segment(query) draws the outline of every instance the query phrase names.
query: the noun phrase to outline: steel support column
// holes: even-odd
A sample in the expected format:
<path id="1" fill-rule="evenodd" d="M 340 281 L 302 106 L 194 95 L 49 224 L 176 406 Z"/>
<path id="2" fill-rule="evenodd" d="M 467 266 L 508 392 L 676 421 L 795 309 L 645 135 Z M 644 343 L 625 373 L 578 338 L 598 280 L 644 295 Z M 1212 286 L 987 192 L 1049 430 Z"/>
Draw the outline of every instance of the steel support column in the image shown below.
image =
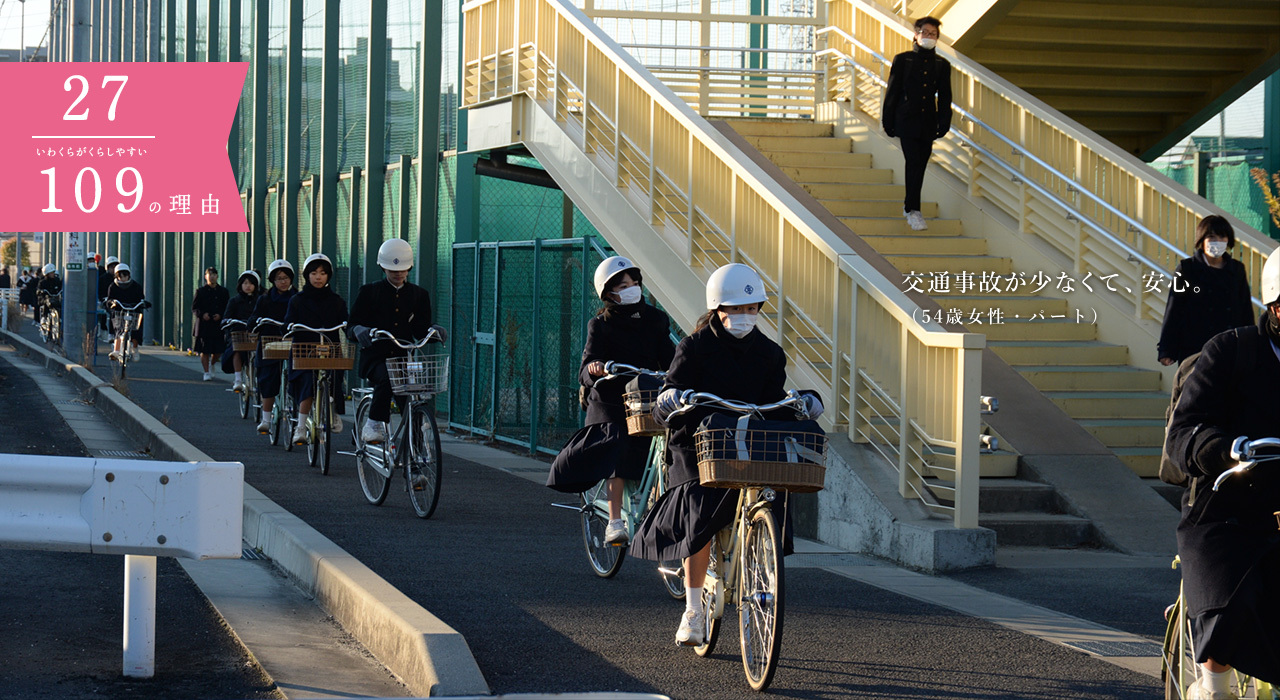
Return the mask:
<path id="1" fill-rule="evenodd" d="M 340 185 L 337 159 L 338 121 L 340 117 L 338 94 L 339 83 L 342 78 L 338 60 L 339 46 L 340 10 L 339 0 L 325 0 L 323 32 L 322 67 L 321 146 L 319 177 L 317 181 L 319 201 L 317 210 L 314 215 L 318 216 L 319 251 L 336 261 L 337 247 L 337 192 Z"/>
<path id="2" fill-rule="evenodd" d="M 385 136 L 387 53 L 387 3 L 383 0 L 369 0 L 370 16 L 366 105 L 365 154 L 364 240 L 360 248 L 365 259 L 363 267 L 366 277 L 376 271 L 376 257 L 377 243 L 383 239 L 383 193 L 386 173 Z M 352 257 L 355 258 L 357 249 L 353 249 Z"/>
<path id="3" fill-rule="evenodd" d="M 265 217 L 265 204 L 267 185 L 267 106 L 269 23 L 270 0 L 256 0 L 252 21 L 254 36 L 253 42 L 254 52 L 252 66 L 253 96 L 253 142 L 249 194 L 251 207 L 250 220 L 250 234 L 252 241 L 252 255 L 248 265 L 252 267 L 265 264 L 267 231 Z"/>
<path id="4" fill-rule="evenodd" d="M 438 184 L 440 157 L 440 91 L 443 43 L 442 38 L 444 20 L 441 0 L 424 0 L 423 31 L 419 38 L 420 74 L 421 78 L 420 91 L 418 150 L 419 167 L 417 192 L 412 195 L 417 197 L 417 220 L 409 224 L 417 227 L 418 239 L 415 270 L 418 285 L 427 289 L 435 299 L 441 298 L 440 280 L 437 269 L 439 241 L 438 220 Z"/>
<path id="5" fill-rule="evenodd" d="M 297 260 L 300 250 L 299 239 L 300 235 L 297 204 L 300 185 L 301 108 L 301 87 L 303 71 L 302 47 L 303 39 L 303 0 L 288 0 L 286 57 L 286 97 L 284 143 L 284 170 L 282 187 L 278 191 L 281 208 L 281 241 L 277 249 L 284 259 Z"/>

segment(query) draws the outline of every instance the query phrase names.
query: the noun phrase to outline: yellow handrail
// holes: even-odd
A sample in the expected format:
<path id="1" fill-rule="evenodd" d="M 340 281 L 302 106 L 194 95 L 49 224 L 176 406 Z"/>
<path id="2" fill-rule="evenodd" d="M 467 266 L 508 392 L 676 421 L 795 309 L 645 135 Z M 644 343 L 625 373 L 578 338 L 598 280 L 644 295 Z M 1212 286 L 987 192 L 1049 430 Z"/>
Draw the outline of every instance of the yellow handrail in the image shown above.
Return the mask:
<path id="1" fill-rule="evenodd" d="M 1162 321 L 1167 286 L 1150 283 L 1151 262 L 1166 272 L 1194 248 L 1196 223 L 1206 215 L 1223 213 L 1042 102 L 961 55 L 940 46 L 940 51 L 952 64 L 953 102 L 987 128 L 965 119 L 952 127 L 964 135 L 938 141 L 935 152 L 942 166 L 970 185 L 970 196 L 987 198 L 1017 220 L 1021 231 L 1039 237 L 1073 262 L 1075 273 L 1119 274 L 1137 320 Z M 823 31 L 828 49 L 815 64 L 827 73 L 827 101 L 847 99 L 859 110 L 878 119 L 889 59 L 911 47 L 912 30 L 899 18 L 863 0 L 826 0 L 830 26 Z M 1256 297 L 1259 291 L 1261 267 L 1277 243 L 1230 216 L 1240 246 L 1233 255 L 1245 265 Z M 840 65 L 846 57 L 861 69 L 851 76 Z M 977 144 L 978 148 L 966 148 L 965 141 Z M 1105 235 L 1080 219 L 1105 230 Z"/>
<path id="2" fill-rule="evenodd" d="M 503 99 L 526 99 L 550 115 L 581 150 L 583 159 L 608 176 L 652 225 L 656 236 L 646 245 L 670 245 L 703 279 L 718 265 L 732 261 L 747 262 L 760 272 L 770 293 L 762 326 L 775 330 L 796 371 L 807 380 L 818 382 L 834 423 L 860 442 L 873 432 L 893 438 L 876 446 L 900 469 L 900 491 L 905 497 L 928 492 L 922 477 L 933 473 L 922 446 L 955 445 L 954 505 L 925 501 L 933 509 L 952 516 L 957 527 L 977 526 L 980 365 L 983 335 L 948 332 L 938 325 L 917 321 L 919 308 L 683 101 L 576 8 L 559 0 L 473 0 L 464 5 L 463 108 L 472 108 Z"/>

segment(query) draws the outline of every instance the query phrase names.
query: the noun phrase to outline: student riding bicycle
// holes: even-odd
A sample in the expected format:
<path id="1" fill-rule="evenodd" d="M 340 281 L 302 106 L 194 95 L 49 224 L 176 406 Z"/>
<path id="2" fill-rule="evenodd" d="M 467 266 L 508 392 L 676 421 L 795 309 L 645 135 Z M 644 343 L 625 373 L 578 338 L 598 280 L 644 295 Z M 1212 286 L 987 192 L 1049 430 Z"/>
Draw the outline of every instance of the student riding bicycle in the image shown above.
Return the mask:
<path id="1" fill-rule="evenodd" d="M 1212 490 L 1213 479 L 1236 464 L 1230 455 L 1233 444 L 1238 438 L 1280 437 L 1280 248 L 1269 256 L 1262 271 L 1262 299 L 1269 305 L 1257 324 L 1219 333 L 1208 342 L 1186 380 L 1169 424 L 1169 456 L 1192 480 L 1183 497 L 1182 516 L 1177 531 L 1186 606 L 1191 619 L 1195 658 L 1204 671 L 1200 682 L 1190 688 L 1188 698 L 1235 699 L 1227 684 L 1230 669 L 1273 684 L 1280 683 L 1280 573 L 1280 532 L 1274 512 L 1280 510 L 1280 470 L 1261 467 L 1223 484 L 1217 492 Z"/>
<path id="2" fill-rule="evenodd" d="M 269 264 L 267 272 L 268 290 L 257 298 L 250 320 L 251 326 L 257 325 L 259 319 L 267 318 L 283 323 L 285 318 L 290 300 L 298 293 L 294 286 L 294 269 L 287 260 L 278 259 Z M 272 410 L 280 388 L 281 366 L 282 360 L 265 360 L 261 345 L 261 337 L 265 332 L 260 334 L 259 351 L 256 356 L 257 387 L 262 409 L 262 418 L 256 429 L 259 434 L 268 434 L 270 430 Z M 271 331 L 276 335 L 283 335 L 282 327 L 277 331 Z"/>
<path id="3" fill-rule="evenodd" d="M 552 464 L 546 486 L 565 493 L 582 493 L 606 478 L 609 501 L 609 521 L 605 531 L 605 543 L 626 544 L 629 535 L 621 514 L 625 479 L 638 480 L 643 476 L 652 438 L 629 436 L 622 396 L 627 382 L 625 378 L 596 381 L 606 375 L 605 362 L 615 361 L 647 369 L 663 371 L 670 365 L 675 350 L 670 338 L 670 321 L 668 315 L 643 301 L 642 271 L 625 257 L 613 256 L 601 262 L 594 272 L 594 287 L 603 305 L 588 324 L 586 345 L 583 350 L 579 380 L 588 389 L 586 426 L 569 439 Z"/>
<path id="4" fill-rule="evenodd" d="M 105 297 L 108 305 L 115 303 L 125 307 L 131 307 L 144 301 L 144 291 L 141 284 L 132 279 L 130 266 L 120 263 L 115 265 L 115 281 L 107 288 Z M 113 314 L 112 319 L 113 350 L 108 356 L 120 362 L 125 351 L 131 352 L 130 361 L 134 362 L 138 360 L 138 346 L 142 338 L 142 330 L 136 327 L 129 329 L 130 348 L 125 348 L 118 335 L 121 329 L 114 326 L 123 318 Z"/>
<path id="5" fill-rule="evenodd" d="M 328 256 L 318 253 L 307 257 L 302 270 L 303 290 L 290 300 L 284 320 L 286 324 L 300 324 L 314 328 L 331 328 L 346 322 L 348 318 L 346 302 L 329 286 L 333 276 L 333 268 Z M 307 419 L 310 413 L 314 391 L 315 371 L 294 369 L 289 373 L 290 389 L 298 408 L 297 422 L 292 437 L 294 445 L 306 445 L 308 440 Z M 340 373 L 330 373 L 330 377 L 334 382 L 332 394 L 335 414 L 331 432 L 341 432 L 343 428 L 341 416 L 344 410 L 344 400 Z M 299 332 L 292 337 L 295 342 L 320 342 L 316 333 Z M 337 331 L 324 334 L 328 340 L 337 343 L 341 339 Z"/>
<path id="6" fill-rule="evenodd" d="M 224 322 L 228 320 L 239 320 L 248 322 L 253 315 L 261 289 L 261 283 L 257 271 L 246 270 L 238 277 L 235 296 L 231 297 L 222 316 Z M 234 374 L 232 390 L 238 393 L 246 390 L 243 378 L 243 369 L 247 353 L 229 350 L 223 354 L 221 363 L 224 374 Z M 232 330 L 227 328 L 225 341 L 227 349 L 232 347 L 231 334 Z M 250 330 L 244 327 L 240 330 Z"/>
<path id="7" fill-rule="evenodd" d="M 405 356 L 409 353 L 389 340 L 373 340 L 371 334 L 374 329 L 388 331 L 400 340 L 411 341 L 422 339 L 434 327 L 443 343 L 447 336 L 444 329 L 434 325 L 430 297 L 426 289 L 407 281 L 409 271 L 413 265 L 413 252 L 409 244 L 401 239 L 389 239 L 380 246 L 376 260 L 385 273 L 385 279 L 361 286 L 351 310 L 351 334 L 362 346 L 358 374 L 373 386 L 369 417 L 361 431 L 361 441 L 370 444 L 379 444 L 386 440 L 392 397 L 391 383 L 386 368 L 386 359 Z"/>
<path id="8" fill-rule="evenodd" d="M 734 263 L 719 268 L 709 278 L 706 289 L 706 313 L 698 321 L 694 332 L 679 343 L 653 413 L 662 423 L 680 404 L 680 394 L 687 390 L 713 393 L 722 398 L 756 404 L 774 403 L 786 398 L 786 357 L 781 347 L 756 328 L 757 316 L 766 297 L 762 279 L 751 267 Z M 693 438 L 701 420 L 715 409 L 698 408 L 671 419 L 668 425 L 668 446 L 672 459 L 668 489 L 638 528 L 630 548 L 631 555 L 655 561 L 685 559 L 686 606 L 676 636 L 677 645 L 701 646 L 705 625 L 702 592 L 709 560 L 709 545 L 717 532 L 734 522 L 739 491 L 701 486 Z M 815 394 L 806 393 L 806 407 L 811 418 L 821 415 L 822 405 Z M 790 526 L 784 522 L 784 555 L 791 552 Z M 794 411 L 781 410 L 765 417 L 782 420 L 794 418 Z"/>
<path id="9" fill-rule="evenodd" d="M 55 297 L 62 294 L 64 284 L 58 273 L 56 264 L 48 263 L 43 268 L 43 276 L 38 284 L 36 288 L 37 302 L 40 307 L 48 307 L 50 304 L 50 297 Z"/>

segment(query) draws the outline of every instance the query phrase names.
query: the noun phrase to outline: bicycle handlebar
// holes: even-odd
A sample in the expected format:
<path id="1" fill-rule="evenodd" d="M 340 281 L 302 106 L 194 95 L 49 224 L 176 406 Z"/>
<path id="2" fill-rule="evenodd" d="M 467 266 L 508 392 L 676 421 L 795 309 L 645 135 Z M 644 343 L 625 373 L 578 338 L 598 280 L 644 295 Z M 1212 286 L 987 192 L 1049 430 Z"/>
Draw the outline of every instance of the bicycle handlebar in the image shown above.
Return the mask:
<path id="1" fill-rule="evenodd" d="M 1218 491 L 1220 486 L 1231 476 L 1249 471 L 1259 462 L 1267 462 L 1280 460 L 1280 438 L 1261 438 L 1250 441 L 1246 436 L 1240 436 L 1235 439 L 1230 450 L 1230 457 L 1238 462 L 1236 466 L 1225 471 L 1216 478 L 1213 487 L 1213 491 Z M 1276 453 L 1259 455 L 1257 450 L 1266 448 L 1277 449 Z"/>
<path id="2" fill-rule="evenodd" d="M 599 378 L 597 381 L 602 381 L 625 376 L 629 377 L 640 376 L 650 376 L 662 379 L 666 378 L 666 371 L 652 370 L 623 363 L 611 361 L 604 362 L 605 375 Z"/>
<path id="3" fill-rule="evenodd" d="M 273 324 L 279 328 L 283 328 L 286 325 L 282 322 L 268 317 L 261 317 L 254 323 L 254 330 L 255 332 L 265 323 Z"/>
<path id="4" fill-rule="evenodd" d="M 234 326 L 238 325 L 247 328 L 248 326 L 247 321 L 239 319 L 225 319 L 220 326 L 224 329 Z"/>
<path id="5" fill-rule="evenodd" d="M 404 341 L 394 336 L 391 332 L 379 329 L 371 329 L 371 336 L 376 340 L 388 340 L 392 342 L 402 349 L 409 350 L 414 350 L 419 349 L 431 342 L 436 342 L 441 340 L 438 332 L 435 328 L 431 328 L 423 339 L 416 341 Z"/>
<path id="6" fill-rule="evenodd" d="M 290 335 L 296 332 L 303 331 L 307 331 L 317 333 L 321 333 L 339 331 L 346 327 L 348 323 L 344 322 L 334 327 L 328 328 L 314 328 L 298 323 L 288 324 L 286 335 Z"/>
<path id="7" fill-rule="evenodd" d="M 145 300 L 138 302 L 131 306 L 126 306 L 118 300 L 109 300 L 108 304 L 109 308 L 115 308 L 126 312 L 142 310 L 149 307 L 150 303 Z"/>
<path id="8" fill-rule="evenodd" d="M 755 404 L 734 400 L 725 399 L 711 393 L 686 390 L 680 396 L 680 401 L 683 405 L 669 415 L 668 419 L 686 413 L 699 406 L 719 408 L 743 414 L 754 414 L 762 418 L 764 413 L 781 408 L 793 408 L 800 417 L 807 419 L 808 414 L 804 397 L 797 391 L 793 389 L 787 391 L 787 397 L 777 402 L 766 404 Z"/>

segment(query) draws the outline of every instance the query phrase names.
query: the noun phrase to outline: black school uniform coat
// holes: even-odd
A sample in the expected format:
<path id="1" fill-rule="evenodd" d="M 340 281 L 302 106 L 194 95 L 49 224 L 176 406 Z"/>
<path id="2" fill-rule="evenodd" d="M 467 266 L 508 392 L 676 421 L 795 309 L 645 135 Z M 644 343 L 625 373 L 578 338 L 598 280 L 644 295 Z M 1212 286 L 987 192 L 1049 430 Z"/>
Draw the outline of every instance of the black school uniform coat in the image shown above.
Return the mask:
<path id="1" fill-rule="evenodd" d="M 619 378 L 601 383 L 587 371 L 589 363 L 613 361 L 653 370 L 667 370 L 675 352 L 670 337 L 670 322 L 667 314 L 642 301 L 631 305 L 610 304 L 609 313 L 596 315 L 588 322 L 587 339 L 582 356 L 579 379 L 582 385 L 588 388 L 586 425 L 569 439 L 553 462 L 547 483 L 548 487 L 567 493 L 581 493 L 605 478 L 640 479 L 643 475 L 652 439 L 645 437 L 632 437 L 627 433 L 622 397 L 628 379 Z"/>
<path id="2" fill-rule="evenodd" d="M 1157 351 L 1160 358 L 1168 357 L 1178 362 L 1199 351 L 1210 338 L 1228 329 L 1253 325 L 1255 320 L 1247 274 L 1242 263 L 1227 255 L 1222 269 L 1212 268 L 1205 260 L 1203 251 L 1197 251 L 1194 255 L 1179 262 L 1175 270 L 1175 281 L 1181 291 L 1170 290 Z"/>
<path id="3" fill-rule="evenodd" d="M 662 561 L 686 558 L 706 545 L 716 533 L 733 521 L 739 490 L 711 488 L 699 485 L 693 437 L 701 420 L 715 410 L 700 407 L 668 422 L 668 448 L 670 453 L 669 488 L 653 507 L 637 530 L 630 547 L 630 554 L 647 559 Z M 741 339 L 733 338 L 721 325 L 717 316 L 713 316 L 710 325 L 685 338 L 678 346 L 663 388 L 709 392 L 724 398 L 759 404 L 775 402 L 785 398 L 786 358 L 780 346 L 756 329 Z M 790 553 L 790 527 L 784 527 L 786 538 L 784 553 Z M 790 412 L 783 411 L 767 417 L 771 419 L 787 419 Z"/>
<path id="4" fill-rule="evenodd" d="M 267 291 L 257 297 L 254 308 L 249 319 L 251 329 L 261 317 L 283 322 L 287 313 L 289 302 L 298 293 L 296 289 L 291 288 L 282 293 L 271 286 Z M 255 361 L 260 383 L 267 372 L 279 372 L 279 366 L 282 360 L 268 360 L 263 358 L 261 335 L 260 333 L 258 350 Z M 283 335 L 285 328 L 277 329 L 269 324 L 260 329 L 262 333 L 269 335 L 273 334 Z"/>
<path id="5" fill-rule="evenodd" d="M 318 289 L 308 284 L 297 294 L 290 299 L 284 319 L 287 325 L 297 323 L 316 328 L 327 328 L 336 326 L 349 320 L 346 302 L 328 286 Z M 299 332 L 292 335 L 293 340 L 300 342 L 319 342 L 317 334 L 306 332 Z M 292 370 L 290 374 L 290 382 L 311 376 L 311 370 Z M 325 336 L 336 342 L 340 340 L 340 332 L 326 332 Z"/>
<path id="6" fill-rule="evenodd" d="M 192 311 L 197 320 L 194 349 L 201 354 L 221 354 L 225 349 L 225 342 L 221 326 L 221 320 L 212 320 L 213 315 L 221 315 L 225 310 L 230 298 L 229 290 L 218 284 L 211 286 L 206 284 L 198 288 L 193 296 Z M 201 317 L 206 313 L 210 315 L 210 320 L 206 320 Z"/>
<path id="7" fill-rule="evenodd" d="M 882 126 L 888 136 L 933 140 L 946 134 L 952 123 L 952 95 L 950 78 L 951 66 L 946 59 L 938 55 L 934 49 L 924 49 L 915 44 L 914 50 L 897 54 L 892 63 L 882 109 Z"/>
<path id="8" fill-rule="evenodd" d="M 123 285 L 118 282 L 113 282 L 105 291 L 105 299 L 118 301 L 125 306 L 132 306 L 144 300 L 144 290 L 141 282 L 131 279 L 128 284 Z M 142 337 L 142 329 L 135 328 L 131 330 L 131 338 L 140 342 Z"/>
<path id="9" fill-rule="evenodd" d="M 64 285 L 62 279 L 56 275 L 45 275 L 38 284 L 37 289 L 49 295 L 54 295 L 61 294 Z"/>
<path id="10" fill-rule="evenodd" d="M 254 312 L 259 294 L 249 295 L 239 292 L 229 300 L 222 314 L 223 321 L 235 319 L 249 322 Z M 234 353 L 228 352 L 223 355 L 221 364 L 223 372 L 230 374 L 234 372 Z M 230 329 L 225 329 L 224 338 L 227 348 L 231 347 Z M 248 328 L 239 330 L 252 330 L 251 322 Z"/>
<path id="11" fill-rule="evenodd" d="M 400 340 L 411 341 L 425 337 L 433 323 L 433 313 L 429 292 L 418 285 L 407 282 L 398 290 L 385 279 L 361 286 L 351 310 L 349 327 L 361 326 L 388 331 Z M 358 370 L 359 376 L 367 378 L 372 368 L 388 358 L 406 356 L 407 352 L 388 340 L 379 340 L 370 347 L 361 350 Z"/>
<path id="12" fill-rule="evenodd" d="M 1184 387 L 1169 425 L 1170 458 L 1196 482 L 1184 496 L 1178 539 L 1188 612 L 1215 631 L 1197 640 L 1197 654 L 1237 668 L 1242 672 L 1275 683 L 1280 681 L 1280 640 L 1274 633 L 1280 626 L 1280 600 L 1275 595 L 1280 575 L 1280 532 L 1273 512 L 1280 509 L 1280 470 L 1275 463 L 1261 463 L 1246 475 L 1233 477 L 1213 493 L 1212 480 L 1231 464 L 1226 453 L 1235 437 L 1280 437 L 1280 361 L 1265 329 L 1269 312 L 1254 326 L 1216 335 L 1207 343 Z M 1233 371 L 1239 342 L 1251 345 L 1252 367 Z"/>

